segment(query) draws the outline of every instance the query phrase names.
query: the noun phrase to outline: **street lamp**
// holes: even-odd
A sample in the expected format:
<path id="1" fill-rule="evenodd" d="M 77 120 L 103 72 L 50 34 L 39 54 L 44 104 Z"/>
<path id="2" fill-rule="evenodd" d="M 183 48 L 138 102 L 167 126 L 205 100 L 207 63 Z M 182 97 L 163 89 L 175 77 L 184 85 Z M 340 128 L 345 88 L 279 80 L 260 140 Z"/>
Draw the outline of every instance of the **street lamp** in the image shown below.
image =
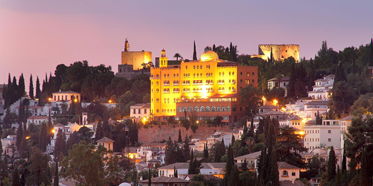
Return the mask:
<path id="1" fill-rule="evenodd" d="M 278 102 L 276 99 L 275 100 L 274 98 L 273 102 L 276 107 Z"/>

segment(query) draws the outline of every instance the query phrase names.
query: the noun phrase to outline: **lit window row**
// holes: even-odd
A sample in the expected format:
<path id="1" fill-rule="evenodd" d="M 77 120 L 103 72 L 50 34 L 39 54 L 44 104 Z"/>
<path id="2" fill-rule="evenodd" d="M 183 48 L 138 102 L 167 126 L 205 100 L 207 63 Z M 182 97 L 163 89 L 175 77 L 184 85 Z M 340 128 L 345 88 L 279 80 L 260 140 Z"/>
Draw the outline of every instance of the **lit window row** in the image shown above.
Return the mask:
<path id="1" fill-rule="evenodd" d="M 196 107 L 189 106 L 188 108 L 186 107 L 177 107 L 177 112 L 193 112 L 191 111 L 200 112 L 220 112 L 231 111 L 231 110 L 230 106 L 224 107 L 226 106 L 219 107 L 219 106 L 217 107 L 213 106 L 209 107 L 211 106 L 205 106 L 207 107 L 201 106 L 202 107 L 194 106 Z"/>

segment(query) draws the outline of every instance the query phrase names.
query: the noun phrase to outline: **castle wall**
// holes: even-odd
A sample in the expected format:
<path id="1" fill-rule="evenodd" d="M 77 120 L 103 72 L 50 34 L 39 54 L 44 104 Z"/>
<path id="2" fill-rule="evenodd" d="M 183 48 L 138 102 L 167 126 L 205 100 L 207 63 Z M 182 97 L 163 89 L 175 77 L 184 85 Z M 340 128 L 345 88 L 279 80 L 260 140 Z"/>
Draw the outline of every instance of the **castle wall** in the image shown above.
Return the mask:
<path id="1" fill-rule="evenodd" d="M 186 133 L 188 137 L 192 135 L 192 138 L 207 139 L 205 138 L 209 137 L 217 131 L 224 131 L 229 132 L 233 130 L 227 125 L 225 125 L 218 127 L 199 126 L 195 134 L 190 128 L 187 132 L 185 128 L 185 127 L 178 126 L 174 128 L 174 127 L 165 125 L 167 126 L 153 126 L 151 129 L 150 127 L 146 129 L 142 127 L 143 128 L 140 128 L 138 132 L 138 136 L 139 142 L 144 143 L 149 143 L 157 141 L 167 140 L 169 136 L 170 136 L 173 141 L 178 139 L 179 130 L 180 128 L 182 139 L 184 140 Z"/>
<path id="2" fill-rule="evenodd" d="M 120 64 L 125 65 L 123 64 L 133 65 L 133 70 L 139 70 L 143 68 L 142 64 L 150 62 L 152 58 L 152 53 L 147 51 L 123 51 L 122 54 L 122 63 Z"/>

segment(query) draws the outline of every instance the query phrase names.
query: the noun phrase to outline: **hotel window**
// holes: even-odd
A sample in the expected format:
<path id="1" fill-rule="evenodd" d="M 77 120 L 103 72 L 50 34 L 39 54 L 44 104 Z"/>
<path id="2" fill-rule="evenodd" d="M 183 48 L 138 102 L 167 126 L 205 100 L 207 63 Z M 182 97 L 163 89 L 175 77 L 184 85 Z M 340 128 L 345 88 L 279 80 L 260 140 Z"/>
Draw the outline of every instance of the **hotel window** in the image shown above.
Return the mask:
<path id="1" fill-rule="evenodd" d="M 225 112 L 225 108 L 226 107 L 222 106 L 221 111 L 224 112 Z"/>
<path id="2" fill-rule="evenodd" d="M 159 93 L 159 89 L 157 89 L 156 92 Z"/>
<path id="3" fill-rule="evenodd" d="M 222 72 L 222 76 L 224 77 L 224 72 Z"/>
<path id="4" fill-rule="evenodd" d="M 216 110 L 218 112 L 220 112 L 220 107 L 217 107 Z"/>
<path id="5" fill-rule="evenodd" d="M 211 112 L 215 112 L 216 111 L 215 106 L 212 106 L 211 108 Z"/>
<path id="6" fill-rule="evenodd" d="M 194 79 L 195 78 L 195 74 L 193 74 Z"/>
<path id="7" fill-rule="evenodd" d="M 234 74 L 236 73 L 232 72 L 232 76 L 234 76 Z"/>
<path id="8" fill-rule="evenodd" d="M 200 65 L 200 69 L 202 69 L 202 65 Z"/>
<path id="9" fill-rule="evenodd" d="M 175 74 L 173 74 L 174 76 L 175 79 Z"/>
<path id="10" fill-rule="evenodd" d="M 194 111 L 199 112 L 199 108 L 200 107 L 196 106 L 194 107 Z M 198 66 L 197 65 L 197 67 L 198 67 Z"/>
<path id="11" fill-rule="evenodd" d="M 194 64 L 193 69 L 195 69 L 195 65 Z"/>
<path id="12" fill-rule="evenodd" d="M 159 99 L 157 97 L 156 102 L 159 103 Z"/>
<path id="13" fill-rule="evenodd" d="M 186 112 L 187 111 L 187 107 L 183 107 L 183 112 Z"/>
<path id="14" fill-rule="evenodd" d="M 328 142 L 331 142 L 331 138 L 328 138 Z"/>
<path id="15" fill-rule="evenodd" d="M 179 76 L 177 72 L 177 74 L 177 79 Z"/>
<path id="16" fill-rule="evenodd" d="M 240 76 L 242 76 L 242 72 L 240 72 Z"/>
<path id="17" fill-rule="evenodd" d="M 221 77 L 221 72 L 219 72 L 219 77 Z"/>
<path id="18" fill-rule="evenodd" d="M 194 107 L 190 106 L 188 108 L 188 112 L 192 112 L 193 108 Z"/>
<path id="19" fill-rule="evenodd" d="M 166 103 L 166 98 L 164 98 L 164 103 Z"/>
<path id="20" fill-rule="evenodd" d="M 254 76 L 254 72 L 252 72 L 252 76 Z"/>
<path id="21" fill-rule="evenodd" d="M 328 130 L 329 135 L 331 132 L 331 130 Z"/>
<path id="22" fill-rule="evenodd" d="M 211 107 L 207 106 L 205 111 L 208 112 L 210 112 L 210 108 Z"/>
<path id="23" fill-rule="evenodd" d="M 159 113 L 159 109 L 157 109 L 156 112 Z"/>
<path id="24" fill-rule="evenodd" d="M 237 107 L 235 106 L 233 106 L 232 109 L 232 111 L 237 111 Z"/>
<path id="25" fill-rule="evenodd" d="M 164 78 L 166 78 L 166 74 L 164 74 Z"/>
<path id="26" fill-rule="evenodd" d="M 169 74 L 167 74 L 167 78 L 169 78 Z"/>
<path id="27" fill-rule="evenodd" d="M 231 76 L 231 72 L 229 72 L 229 76 Z"/>
<path id="28" fill-rule="evenodd" d="M 188 66 L 186 64 L 186 69 L 188 69 Z"/>
<path id="29" fill-rule="evenodd" d="M 169 103 L 169 98 L 167 98 L 167 103 Z"/>
<path id="30" fill-rule="evenodd" d="M 240 79 L 240 83 L 242 83 L 242 79 Z"/>
<path id="31" fill-rule="evenodd" d="M 227 106 L 227 111 L 231 111 L 230 106 Z"/>
<path id="32" fill-rule="evenodd" d="M 200 108 L 200 112 L 204 112 L 204 107 L 202 105 Z"/>
<path id="33" fill-rule="evenodd" d="M 252 83 L 254 83 L 254 79 L 253 78 Z"/>
<path id="34" fill-rule="evenodd" d="M 177 112 L 181 112 L 181 107 L 177 107 Z"/>
<path id="35" fill-rule="evenodd" d="M 156 77 L 159 77 L 159 74 L 157 74 Z"/>
<path id="36" fill-rule="evenodd" d="M 159 85 L 159 82 L 157 80 L 156 84 Z"/>

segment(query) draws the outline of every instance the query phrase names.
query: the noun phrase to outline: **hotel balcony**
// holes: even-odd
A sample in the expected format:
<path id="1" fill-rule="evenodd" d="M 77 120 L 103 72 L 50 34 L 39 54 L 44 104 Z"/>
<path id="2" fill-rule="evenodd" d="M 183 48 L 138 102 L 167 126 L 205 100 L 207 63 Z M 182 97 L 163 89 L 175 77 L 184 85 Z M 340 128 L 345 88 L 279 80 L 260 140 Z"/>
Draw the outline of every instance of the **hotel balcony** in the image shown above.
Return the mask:
<path id="1" fill-rule="evenodd" d="M 163 91 L 163 93 L 170 93 L 170 91 Z"/>
<path id="2" fill-rule="evenodd" d="M 177 90 L 174 90 L 173 93 L 179 93 L 181 91 Z"/>
<path id="3" fill-rule="evenodd" d="M 173 83 L 173 86 L 179 86 L 179 83 Z"/>
<path id="4" fill-rule="evenodd" d="M 224 85 L 226 83 L 222 82 L 218 82 L 218 85 Z"/>
<path id="5" fill-rule="evenodd" d="M 163 86 L 169 86 L 171 84 L 163 84 Z"/>

